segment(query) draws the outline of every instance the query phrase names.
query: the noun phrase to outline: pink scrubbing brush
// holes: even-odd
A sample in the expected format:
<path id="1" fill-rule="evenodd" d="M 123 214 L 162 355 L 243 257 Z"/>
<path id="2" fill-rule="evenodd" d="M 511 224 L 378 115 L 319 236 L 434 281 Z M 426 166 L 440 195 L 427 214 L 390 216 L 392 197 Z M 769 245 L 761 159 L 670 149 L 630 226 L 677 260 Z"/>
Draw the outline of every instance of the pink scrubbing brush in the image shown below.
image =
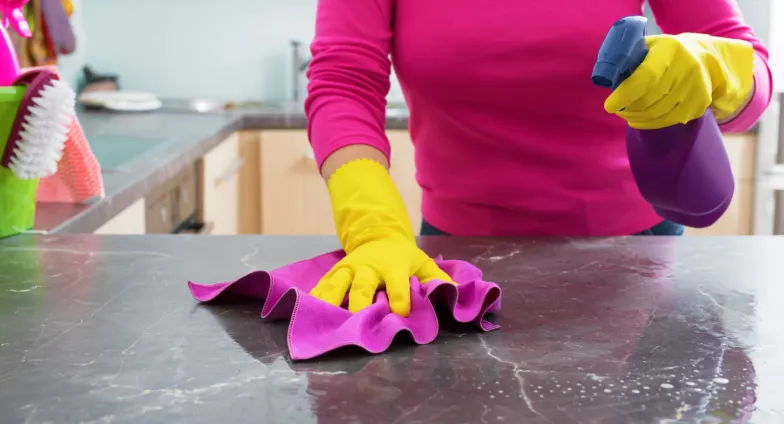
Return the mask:
<path id="1" fill-rule="evenodd" d="M 0 165 L 9 169 L 21 180 L 36 179 L 54 174 L 57 169 L 57 164 L 61 157 L 68 132 L 68 127 L 74 116 L 75 94 L 69 86 L 60 80 L 54 72 L 44 69 L 28 72 L 20 77 L 19 61 L 5 26 L 10 25 L 20 36 L 31 37 L 29 28 L 20 9 L 28 0 L 0 0 L 0 12 L 3 18 L 0 25 L 0 86 L 26 86 L 25 95 L 17 112 L 0 161 Z"/>

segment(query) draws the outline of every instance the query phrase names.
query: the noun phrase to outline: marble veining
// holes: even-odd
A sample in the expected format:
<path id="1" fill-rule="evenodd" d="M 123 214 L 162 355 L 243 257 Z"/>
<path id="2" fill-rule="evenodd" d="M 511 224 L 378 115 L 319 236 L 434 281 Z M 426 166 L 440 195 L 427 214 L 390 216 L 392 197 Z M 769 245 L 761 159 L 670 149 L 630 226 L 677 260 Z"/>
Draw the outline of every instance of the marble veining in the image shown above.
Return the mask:
<path id="1" fill-rule="evenodd" d="M 484 334 L 467 325 L 445 324 L 434 344 L 417 346 L 401 336 L 389 352 L 374 357 L 352 348 L 312 361 L 292 363 L 287 356 L 285 323 L 260 321 L 259 303 L 233 297 L 213 305 L 200 305 L 189 296 L 186 281 L 226 281 L 257 269 L 270 269 L 337 248 L 337 241 L 330 237 L 212 236 L 18 236 L 0 241 L 0 409 L 3 423 L 203 423 L 228 422 L 309 423 L 665 423 L 784 422 L 784 365 L 782 289 L 784 237 L 539 239 L 422 238 L 419 244 L 431 254 L 473 262 L 504 289 L 502 311 L 496 318 L 502 329 Z"/>

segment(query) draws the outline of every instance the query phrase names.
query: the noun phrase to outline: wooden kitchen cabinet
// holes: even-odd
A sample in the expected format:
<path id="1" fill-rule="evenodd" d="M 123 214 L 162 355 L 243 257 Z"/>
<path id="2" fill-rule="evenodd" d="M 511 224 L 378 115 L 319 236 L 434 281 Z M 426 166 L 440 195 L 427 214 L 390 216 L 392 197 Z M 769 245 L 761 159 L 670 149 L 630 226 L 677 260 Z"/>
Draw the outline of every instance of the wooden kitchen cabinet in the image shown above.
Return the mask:
<path id="1" fill-rule="evenodd" d="M 234 133 L 205 155 L 199 162 L 199 175 L 201 180 L 199 200 L 200 204 L 199 217 L 206 227 L 211 228 L 210 233 L 224 235 L 239 234 L 239 206 L 240 202 L 239 189 L 239 174 L 244 164 L 240 154 L 240 133 Z"/>
<path id="2" fill-rule="evenodd" d="M 138 235 L 145 234 L 146 222 L 145 203 L 144 199 L 139 199 L 96 230 L 94 234 L 111 235 Z"/>
<path id="3" fill-rule="evenodd" d="M 730 161 L 735 179 L 735 190 L 732 202 L 723 216 L 710 227 L 699 229 L 687 228 L 686 234 L 692 236 L 741 235 L 750 235 L 752 231 L 753 208 L 754 200 L 755 168 L 756 134 L 746 133 L 742 134 L 724 134 L 724 142 Z"/>
<path id="4" fill-rule="evenodd" d="M 260 148 L 261 132 L 248 130 L 239 132 L 239 152 L 243 165 L 239 173 L 239 192 L 240 198 L 238 208 L 238 230 L 239 234 L 261 234 L 261 197 Z"/>
<path id="5" fill-rule="evenodd" d="M 271 130 L 261 132 L 258 165 L 261 185 L 259 199 L 261 214 L 260 229 L 262 234 L 335 234 L 328 192 L 315 164 L 315 160 L 304 130 Z M 711 235 L 740 235 L 751 234 L 752 225 L 755 164 L 756 134 L 727 134 L 724 140 L 736 180 L 735 194 L 732 203 L 723 217 L 711 227 L 700 229 L 687 229 L 685 234 L 694 236 Z M 392 147 L 392 153 L 390 173 L 403 198 L 413 225 L 417 234 L 421 220 L 421 190 L 415 180 L 414 147 L 406 130 L 389 130 L 387 134 Z M 250 211 L 256 206 L 246 206 Z"/>
<path id="6" fill-rule="evenodd" d="M 302 130 L 270 130 L 261 132 L 260 152 L 261 196 L 261 233 L 266 234 L 335 234 L 334 224 L 329 196 L 324 182 L 319 173 L 312 150 L 309 144 L 306 131 Z M 413 147 L 407 131 L 388 131 L 393 153 L 390 174 L 400 191 L 410 215 L 414 227 L 418 232 L 420 217 L 420 190 L 414 178 L 414 168 Z"/>

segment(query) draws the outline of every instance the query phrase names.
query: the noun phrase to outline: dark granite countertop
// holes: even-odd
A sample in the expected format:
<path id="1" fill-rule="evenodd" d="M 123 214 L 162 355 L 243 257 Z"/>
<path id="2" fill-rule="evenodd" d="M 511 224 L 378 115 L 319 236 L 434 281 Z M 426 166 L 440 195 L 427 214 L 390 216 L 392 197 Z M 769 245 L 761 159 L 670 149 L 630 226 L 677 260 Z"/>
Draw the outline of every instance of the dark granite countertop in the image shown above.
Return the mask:
<path id="1" fill-rule="evenodd" d="M 53 203 L 39 203 L 36 212 L 35 230 L 57 233 L 88 233 L 92 232 L 130 205 L 201 157 L 231 134 L 241 129 L 306 129 L 306 118 L 300 106 L 282 103 L 271 107 L 211 113 L 204 113 L 164 110 L 148 113 L 120 113 L 80 110 L 78 116 L 91 147 L 101 163 L 106 193 L 106 198 L 89 205 Z M 392 129 L 407 129 L 408 115 L 398 113 L 387 117 L 387 128 Z"/>
<path id="2" fill-rule="evenodd" d="M 504 291 L 498 331 L 482 334 L 470 326 L 444 325 L 438 338 L 430 345 L 414 346 L 402 339 L 388 353 L 373 356 L 349 350 L 314 361 L 291 363 L 286 352 L 286 324 L 260 321 L 260 303 L 236 301 L 204 306 L 191 299 L 185 281 L 215 282 L 231 280 L 255 269 L 269 269 L 337 248 L 334 238 L 249 236 L 132 236 L 50 235 L 21 236 L 0 240 L 0 356 L 0 409 L 3 423 L 319 423 L 599 423 L 732 422 L 775 423 L 784 421 L 784 343 L 782 298 L 784 270 L 784 237 L 691 238 L 635 237 L 608 239 L 495 239 L 425 238 L 419 242 L 427 252 L 470 261 L 484 270 L 486 280 L 497 282 Z"/>

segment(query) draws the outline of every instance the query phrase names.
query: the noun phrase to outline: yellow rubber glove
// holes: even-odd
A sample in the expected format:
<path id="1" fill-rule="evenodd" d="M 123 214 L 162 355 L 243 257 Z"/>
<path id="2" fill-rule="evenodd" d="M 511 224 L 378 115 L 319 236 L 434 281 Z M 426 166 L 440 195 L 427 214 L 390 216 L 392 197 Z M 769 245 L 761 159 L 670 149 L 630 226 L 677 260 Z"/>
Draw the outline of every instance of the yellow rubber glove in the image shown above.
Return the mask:
<path id="1" fill-rule="evenodd" d="M 747 101 L 753 90 L 754 49 L 751 44 L 745 41 L 716 37 L 701 34 L 686 33 L 678 35 L 659 35 L 645 37 L 649 51 L 642 64 L 605 100 L 605 111 L 623 117 L 633 129 L 656 129 L 687 122 L 701 117 L 710 106 L 719 121 L 735 114 Z"/>
<path id="2" fill-rule="evenodd" d="M 454 283 L 448 275 L 437 266 L 433 259 L 417 247 L 412 227 L 403 202 L 387 170 L 377 162 L 367 159 L 359 159 L 343 165 L 329 178 L 327 186 L 330 194 L 337 233 L 347 256 L 339 262 L 325 275 L 311 292 L 312 295 L 333 305 L 340 306 L 347 292 L 349 293 L 349 311 L 356 312 L 371 305 L 377 289 L 386 289 L 392 313 L 407 317 L 410 311 L 410 277 L 415 276 L 423 283 L 436 279 Z"/>

